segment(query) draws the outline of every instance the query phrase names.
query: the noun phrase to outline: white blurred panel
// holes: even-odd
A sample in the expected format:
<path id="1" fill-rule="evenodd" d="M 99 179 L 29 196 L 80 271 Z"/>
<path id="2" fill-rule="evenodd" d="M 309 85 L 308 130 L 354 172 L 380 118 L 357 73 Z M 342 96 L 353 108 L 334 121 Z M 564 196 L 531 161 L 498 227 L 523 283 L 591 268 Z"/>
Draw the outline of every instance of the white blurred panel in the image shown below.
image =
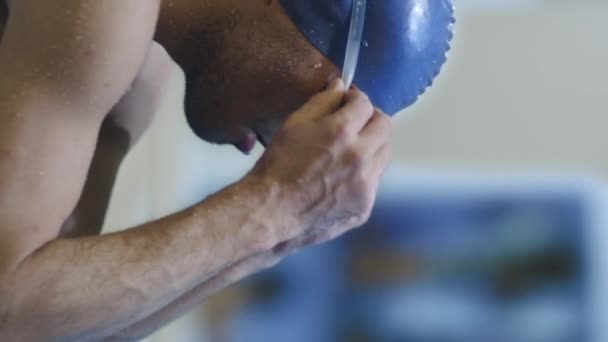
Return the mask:
<path id="1" fill-rule="evenodd" d="M 608 174 L 608 156 L 606 152 L 608 121 L 608 89 L 606 80 L 608 73 L 608 2 L 600 1 L 578 6 L 563 4 L 525 10 L 486 12 L 460 11 L 455 43 L 446 69 L 430 92 L 415 106 L 396 119 L 398 130 L 394 140 L 397 147 L 397 157 L 405 161 L 429 165 L 480 167 L 552 167 L 585 168 Z"/>

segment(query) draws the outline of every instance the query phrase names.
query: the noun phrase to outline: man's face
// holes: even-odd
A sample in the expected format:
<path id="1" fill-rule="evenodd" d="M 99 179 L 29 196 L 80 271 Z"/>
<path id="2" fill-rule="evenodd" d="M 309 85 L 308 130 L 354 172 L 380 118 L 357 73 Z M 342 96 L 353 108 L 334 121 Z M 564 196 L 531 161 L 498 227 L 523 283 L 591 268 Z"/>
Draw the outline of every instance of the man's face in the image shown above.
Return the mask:
<path id="1" fill-rule="evenodd" d="M 224 0 L 213 6 L 198 18 L 194 15 L 184 16 L 185 24 L 193 20 L 205 21 L 201 24 L 193 26 L 186 36 L 178 62 L 186 72 L 186 111 L 189 124 L 198 136 L 210 142 L 221 144 L 233 144 L 246 154 L 254 147 L 256 140 L 268 144 L 277 128 L 283 123 L 287 116 L 298 108 L 314 94 L 324 89 L 330 80 L 340 75 L 338 69 L 308 41 L 284 12 L 278 1 L 258 0 L 245 1 L 239 0 Z"/>

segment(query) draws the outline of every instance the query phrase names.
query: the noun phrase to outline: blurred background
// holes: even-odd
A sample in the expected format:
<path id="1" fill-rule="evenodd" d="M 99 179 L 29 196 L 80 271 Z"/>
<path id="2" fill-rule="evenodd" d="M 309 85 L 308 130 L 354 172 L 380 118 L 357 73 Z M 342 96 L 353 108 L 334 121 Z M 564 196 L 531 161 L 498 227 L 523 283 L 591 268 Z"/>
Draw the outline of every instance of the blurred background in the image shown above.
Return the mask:
<path id="1" fill-rule="evenodd" d="M 419 103 L 396 117 L 395 162 L 385 178 L 373 217 L 367 226 L 341 240 L 292 257 L 278 267 L 257 276 L 210 299 L 204 306 L 148 339 L 153 342 L 180 341 L 238 342 L 243 341 L 370 341 L 465 342 L 474 341 L 545 342 L 608 341 L 608 329 L 602 320 L 608 313 L 608 199 L 608 159 L 607 146 L 608 100 L 608 0 L 456 0 L 458 18 L 456 37 L 448 64 L 432 89 L 420 99 Z M 107 233 L 158 218 L 193 204 L 243 176 L 262 152 L 259 148 L 254 156 L 244 158 L 232 147 L 215 147 L 199 141 L 188 131 L 182 112 L 183 77 L 176 71 L 171 90 L 151 130 L 123 166 L 107 220 Z"/>

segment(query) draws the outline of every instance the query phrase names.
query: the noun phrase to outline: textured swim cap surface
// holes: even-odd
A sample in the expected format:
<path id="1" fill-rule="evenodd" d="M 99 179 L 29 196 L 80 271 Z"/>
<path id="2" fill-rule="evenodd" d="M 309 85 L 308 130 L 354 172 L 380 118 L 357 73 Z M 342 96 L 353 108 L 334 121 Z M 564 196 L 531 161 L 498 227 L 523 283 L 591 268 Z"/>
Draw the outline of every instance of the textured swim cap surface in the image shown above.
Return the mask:
<path id="1" fill-rule="evenodd" d="M 447 59 L 446 55 L 450 47 L 450 42 L 453 36 L 452 30 L 455 20 L 452 0 L 368 0 L 362 46 L 354 82 L 358 87 L 369 95 L 373 103 L 387 113 L 393 115 L 413 104 L 438 75 Z M 353 0 L 280 0 L 287 13 L 307 38 L 339 68 L 343 67 L 348 36 Z"/>

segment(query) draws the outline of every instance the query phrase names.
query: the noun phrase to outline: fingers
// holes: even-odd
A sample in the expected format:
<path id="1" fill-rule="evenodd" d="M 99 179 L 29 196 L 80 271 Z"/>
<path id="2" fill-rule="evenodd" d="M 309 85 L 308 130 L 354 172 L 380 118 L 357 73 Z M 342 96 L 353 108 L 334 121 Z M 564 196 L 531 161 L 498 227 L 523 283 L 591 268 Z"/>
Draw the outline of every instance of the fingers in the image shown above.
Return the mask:
<path id="1" fill-rule="evenodd" d="M 358 135 L 365 126 L 372 117 L 374 113 L 374 108 L 368 96 L 359 90 L 357 89 L 351 89 L 346 95 L 344 99 L 344 105 L 333 115 L 329 119 L 333 122 L 336 127 L 347 130 L 347 131 Z"/>
<path id="2" fill-rule="evenodd" d="M 345 92 L 345 85 L 341 79 L 336 79 L 330 84 L 326 90 L 314 96 L 288 119 L 285 126 L 290 127 L 305 122 L 313 121 L 330 114 L 337 110 L 344 100 Z"/>
<path id="3" fill-rule="evenodd" d="M 354 134 L 358 134 L 367 126 L 369 122 L 379 110 L 375 110 L 373 105 L 368 96 L 358 89 L 354 88 L 345 93 L 343 81 L 340 78 L 331 83 L 325 91 L 316 95 L 299 110 L 287 120 L 286 125 L 287 127 L 296 125 L 305 122 L 317 120 L 326 117 L 335 129 L 341 132 L 346 131 Z"/>
<path id="4" fill-rule="evenodd" d="M 393 125 L 390 117 L 378 109 L 375 109 L 371 118 L 360 133 L 360 143 L 369 151 L 374 154 L 390 140 L 392 133 Z"/>

